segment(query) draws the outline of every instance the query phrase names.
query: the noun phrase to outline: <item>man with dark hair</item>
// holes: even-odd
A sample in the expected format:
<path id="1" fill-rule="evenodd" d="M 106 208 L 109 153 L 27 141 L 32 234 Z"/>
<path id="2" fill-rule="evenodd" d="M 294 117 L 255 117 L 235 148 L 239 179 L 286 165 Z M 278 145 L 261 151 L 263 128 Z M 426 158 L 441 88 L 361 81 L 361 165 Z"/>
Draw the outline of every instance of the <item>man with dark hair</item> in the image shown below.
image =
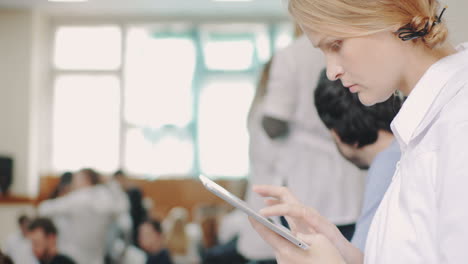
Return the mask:
<path id="1" fill-rule="evenodd" d="M 23 214 L 18 217 L 18 228 L 20 229 L 8 236 L 3 245 L 3 249 L 6 255 L 7 255 L 16 263 L 29 263 L 33 264 L 37 262 L 35 258 L 32 253 L 31 244 L 27 237 L 28 233 L 28 227 L 30 222 L 30 218 Z"/>
<path id="2" fill-rule="evenodd" d="M 156 220 L 147 220 L 140 225 L 139 230 L 138 241 L 141 248 L 147 253 L 148 257 L 146 264 L 172 264 L 172 263 L 169 251 L 165 248 L 164 243 L 164 238 L 160 222 Z"/>
<path id="3" fill-rule="evenodd" d="M 55 226 L 51 220 L 47 218 L 37 218 L 30 223 L 29 228 L 29 239 L 31 240 L 33 252 L 41 264 L 74 264 L 75 262 L 67 256 L 59 254 L 57 246 L 57 230 Z"/>
<path id="4" fill-rule="evenodd" d="M 363 251 L 369 228 L 375 213 L 390 183 L 400 156 L 399 147 L 395 140 L 390 128 L 390 124 L 402 105 L 402 100 L 398 97 L 391 98 L 384 102 L 368 107 L 364 106 L 359 100 L 357 94 L 353 94 L 338 81 L 328 81 L 325 70 L 321 74 L 315 93 L 315 104 L 319 115 L 321 119 L 332 134 L 337 147 L 342 155 L 358 167 L 364 169 L 369 169 L 366 181 L 363 206 L 360 217 L 356 225 L 356 229 L 352 243 Z"/>

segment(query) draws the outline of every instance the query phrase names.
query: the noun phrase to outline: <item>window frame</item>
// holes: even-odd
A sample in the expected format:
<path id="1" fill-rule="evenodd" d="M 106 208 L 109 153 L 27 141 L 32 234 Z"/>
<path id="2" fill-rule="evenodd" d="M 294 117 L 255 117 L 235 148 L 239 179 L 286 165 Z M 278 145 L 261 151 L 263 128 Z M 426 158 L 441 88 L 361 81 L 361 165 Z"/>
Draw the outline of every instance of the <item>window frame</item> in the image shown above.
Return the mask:
<path id="1" fill-rule="evenodd" d="M 122 18 L 116 17 L 103 18 L 85 17 L 66 18 L 62 17 L 55 17 L 50 24 L 50 45 L 48 66 L 50 74 L 47 84 L 47 95 L 48 131 L 44 132 L 48 144 L 45 150 L 49 157 L 45 166 L 51 173 L 59 173 L 59 171 L 54 171 L 52 162 L 53 122 L 54 83 L 57 77 L 63 74 L 68 75 L 80 74 L 93 75 L 115 75 L 120 83 L 119 133 L 118 160 L 119 167 L 124 169 L 125 161 L 126 131 L 136 126 L 127 123 L 124 116 L 126 83 L 125 76 L 127 41 L 127 34 L 130 27 L 180 23 L 191 25 L 191 34 L 196 48 L 197 56 L 196 66 L 192 82 L 193 102 L 193 118 L 187 127 L 192 137 L 194 155 L 192 171 L 179 177 L 189 178 L 196 177 L 200 172 L 199 149 L 197 119 L 198 119 L 199 97 L 205 81 L 215 78 L 228 78 L 241 75 L 250 76 L 257 76 L 263 64 L 259 59 L 256 44 L 254 48 L 253 61 L 250 69 L 243 71 L 234 71 L 210 70 L 204 63 L 202 55 L 203 51 L 201 31 L 203 26 L 216 24 L 220 26 L 234 24 L 257 24 L 266 26 L 269 39 L 270 55 L 275 52 L 275 41 L 281 27 L 293 24 L 285 18 L 255 19 L 222 19 L 210 18 L 201 20 L 173 19 Z M 121 58 L 121 65 L 116 70 L 79 70 L 59 69 L 54 66 L 55 36 L 59 27 L 76 26 L 107 26 L 117 26 L 121 32 L 120 54 Z M 135 175 L 129 170 L 129 174 L 138 178 L 149 178 L 153 179 L 166 178 L 179 178 L 175 175 Z M 243 178 L 249 175 L 230 176 L 226 175 L 214 175 L 219 178 Z M 102 171 L 107 174 L 111 171 Z"/>

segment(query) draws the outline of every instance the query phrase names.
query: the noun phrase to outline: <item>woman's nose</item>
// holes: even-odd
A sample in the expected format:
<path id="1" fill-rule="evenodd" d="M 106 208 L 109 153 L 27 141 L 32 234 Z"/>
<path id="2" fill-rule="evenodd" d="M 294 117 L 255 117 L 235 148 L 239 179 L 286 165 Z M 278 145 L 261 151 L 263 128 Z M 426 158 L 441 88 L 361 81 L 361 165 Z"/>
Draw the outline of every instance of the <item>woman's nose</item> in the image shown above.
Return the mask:
<path id="1" fill-rule="evenodd" d="M 336 64 L 336 60 L 332 59 L 328 59 L 327 64 L 327 76 L 329 80 L 333 81 L 337 80 L 342 76 L 344 72 L 343 67 L 341 67 L 337 62 Z"/>

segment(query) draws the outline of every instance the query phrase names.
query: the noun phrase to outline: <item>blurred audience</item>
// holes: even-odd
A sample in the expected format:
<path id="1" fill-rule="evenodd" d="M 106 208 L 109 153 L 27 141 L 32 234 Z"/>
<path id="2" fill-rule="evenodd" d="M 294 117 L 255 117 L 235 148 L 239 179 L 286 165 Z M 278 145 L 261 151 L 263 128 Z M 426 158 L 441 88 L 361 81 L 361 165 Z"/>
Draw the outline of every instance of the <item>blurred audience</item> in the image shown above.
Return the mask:
<path id="1" fill-rule="evenodd" d="M 146 253 L 148 257 L 146 264 L 173 264 L 169 251 L 165 245 L 165 239 L 162 230 L 160 222 L 156 220 L 146 220 L 140 225 L 139 229 L 138 242 L 140 246 Z"/>
<path id="2" fill-rule="evenodd" d="M 69 224 L 68 217 L 63 214 L 58 214 L 51 217 L 60 235 L 58 237 L 58 245 L 66 245 L 69 240 L 68 236 L 70 232 L 69 229 Z M 66 172 L 61 175 L 58 184 L 53 192 L 50 197 L 50 199 L 54 199 L 60 197 L 62 197 L 69 193 L 72 189 L 73 172 Z"/>
<path id="3" fill-rule="evenodd" d="M 143 222 L 147 217 L 147 212 L 143 204 L 143 196 L 142 192 L 139 188 L 128 183 L 127 176 L 122 170 L 118 170 L 113 174 L 113 179 L 120 184 L 121 188 L 126 192 L 128 198 L 130 209 L 130 215 L 132 223 L 132 235 L 131 239 L 133 244 L 138 245 L 138 228 Z"/>
<path id="4" fill-rule="evenodd" d="M 174 264 L 197 264 L 200 260 L 197 248 L 198 241 L 200 240 L 199 231 L 193 229 L 194 225 L 189 222 L 189 215 L 187 209 L 180 207 L 173 207 L 163 223 L 164 229 L 167 235 L 167 247 L 171 254 Z"/>
<path id="5" fill-rule="evenodd" d="M 16 263 L 23 264 L 33 264 L 38 262 L 32 253 L 31 243 L 28 238 L 28 229 L 30 222 L 29 217 L 25 215 L 21 215 L 18 219 L 19 230 L 8 237 L 5 241 L 3 251 Z"/>
<path id="6" fill-rule="evenodd" d="M 29 228 L 29 234 L 28 236 L 31 241 L 32 245 L 33 252 L 41 264 L 76 264 L 73 260 L 67 256 L 59 253 L 57 245 L 57 230 L 55 226 L 51 220 L 47 218 L 37 218 L 30 223 Z"/>
<path id="7" fill-rule="evenodd" d="M 54 218 L 58 216 L 63 217 L 68 222 L 67 229 L 63 230 L 66 241 L 59 245 L 59 249 L 71 257 L 79 264 L 103 264 L 105 256 L 106 241 L 111 225 L 115 220 L 117 216 L 128 211 L 128 204 L 126 200 L 112 194 L 108 187 L 101 184 L 101 180 L 99 174 L 91 169 L 82 169 L 72 176 L 72 191 L 64 196 L 58 198 L 45 201 L 39 205 L 39 211 L 40 215 Z"/>

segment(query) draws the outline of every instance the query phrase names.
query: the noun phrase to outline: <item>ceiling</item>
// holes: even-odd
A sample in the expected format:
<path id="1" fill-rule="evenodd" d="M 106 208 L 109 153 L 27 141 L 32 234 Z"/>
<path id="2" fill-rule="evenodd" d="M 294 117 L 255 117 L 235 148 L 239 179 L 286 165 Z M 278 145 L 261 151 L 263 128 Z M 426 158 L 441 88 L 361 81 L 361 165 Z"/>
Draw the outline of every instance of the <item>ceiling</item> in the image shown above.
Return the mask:
<path id="1" fill-rule="evenodd" d="M 100 15 L 104 14 L 121 15 L 148 15 L 179 16 L 192 16 L 233 17 L 285 17 L 287 13 L 286 0 L 254 0 L 247 2 L 215 2 L 211 0 L 92 0 L 82 3 L 63 3 L 49 2 L 46 0 L 0 0 L 0 8 L 34 8 L 50 14 L 61 15 Z"/>

